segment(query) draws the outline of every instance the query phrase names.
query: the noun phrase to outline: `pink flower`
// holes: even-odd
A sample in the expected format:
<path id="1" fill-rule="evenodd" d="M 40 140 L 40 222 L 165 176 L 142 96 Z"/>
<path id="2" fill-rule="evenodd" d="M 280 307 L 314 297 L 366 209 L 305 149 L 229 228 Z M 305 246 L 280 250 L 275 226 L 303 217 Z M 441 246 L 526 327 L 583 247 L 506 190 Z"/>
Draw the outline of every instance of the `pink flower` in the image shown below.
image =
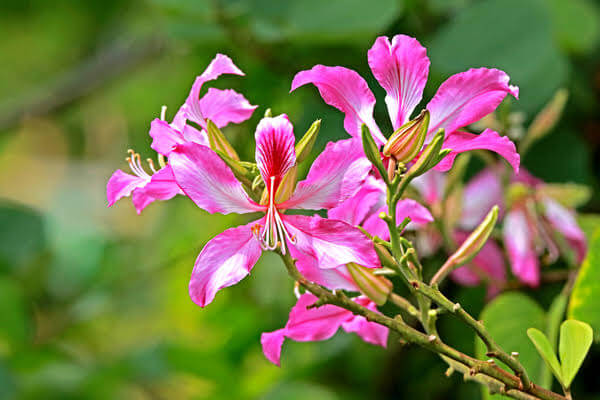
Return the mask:
<path id="1" fill-rule="evenodd" d="M 346 332 L 355 332 L 366 342 L 384 347 L 387 346 L 388 328 L 368 321 L 363 316 L 356 316 L 349 311 L 333 305 L 325 305 L 315 308 L 307 308 L 318 300 L 316 296 L 306 293 L 301 296 L 290 312 L 289 319 L 284 328 L 271 332 L 262 334 L 261 341 L 264 353 L 268 360 L 279 366 L 281 351 L 284 339 L 288 338 L 297 341 L 319 341 L 331 338 L 341 326 Z M 357 303 L 375 312 L 377 306 L 370 300 L 362 295 L 353 299 Z"/>
<path id="2" fill-rule="evenodd" d="M 545 186 L 543 182 L 523 169 L 514 179 L 515 183 L 524 185 L 529 192 L 515 199 L 504 220 L 503 235 L 513 273 L 523 282 L 533 287 L 538 286 L 540 281 L 540 263 L 539 256 L 547 252 L 546 263 L 555 262 L 563 249 L 557 242 L 557 235 L 562 236 L 575 255 L 574 259 L 577 263 L 581 263 L 585 257 L 587 246 L 585 236 L 577 223 L 573 212 L 539 190 Z"/>
<path id="3" fill-rule="evenodd" d="M 186 102 L 182 106 L 176 114 L 171 124 L 157 118 L 151 124 L 150 135 L 153 139 L 152 148 L 162 156 L 167 156 L 176 144 L 191 142 L 208 145 L 205 129 L 207 119 L 211 120 L 219 127 L 225 127 L 229 122 L 239 123 L 249 118 L 257 106 L 253 106 L 241 95 L 230 89 L 224 90 L 210 88 L 203 98 L 198 97 L 203 84 L 218 77 L 222 74 L 244 75 L 242 71 L 237 68 L 229 57 L 218 53 L 204 72 L 196 78 Z M 163 158 L 158 159 L 163 168 L 156 170 L 152 161 L 148 159 L 149 172 L 142 166 L 140 155 L 130 150 L 130 156 L 127 160 L 133 174 L 124 173 L 121 169 L 114 172 L 107 184 L 107 198 L 109 207 L 121 198 L 130 196 L 138 214 L 149 204 L 156 200 L 168 200 L 178 194 L 183 194 L 175 181 L 170 167 L 162 163 Z M 189 124 L 188 119 L 202 127 L 202 131 Z"/>
<path id="4" fill-rule="evenodd" d="M 498 205 L 501 213 L 504 208 L 503 189 L 498 174 L 494 169 L 489 168 L 482 171 L 466 184 L 461 199 L 462 208 L 459 212 L 458 219 L 455 226 L 451 227 L 453 238 L 459 246 L 467 239 L 470 232 L 476 228 L 494 205 Z M 506 281 L 506 271 L 503 253 L 499 245 L 490 238 L 470 263 L 453 271 L 450 276 L 455 281 L 466 286 L 477 286 L 484 280 L 488 283 L 488 296 L 496 295 Z M 442 200 L 446 184 L 446 173 L 432 170 L 412 181 L 413 185 L 429 205 L 438 209 Z M 421 231 L 417 240 L 417 246 L 421 253 L 432 254 L 443 244 L 438 232 Z"/>
<path id="5" fill-rule="evenodd" d="M 370 168 L 368 161 L 361 156 L 360 147 L 355 145 L 352 139 L 329 144 L 313 164 L 306 179 L 298 183 L 287 199 L 276 202 L 275 198 L 283 178 L 296 162 L 293 127 L 285 114 L 274 118 L 264 118 L 258 125 L 255 133 L 257 166 L 267 189 L 268 197 L 265 204 L 259 204 L 250 199 L 240 183 L 219 156 L 209 148 L 195 143 L 178 144 L 171 153 L 169 159 L 176 181 L 186 194 L 201 208 L 211 213 L 242 213 L 265 212 L 265 216 L 248 224 L 226 230 L 207 243 L 196 260 L 189 287 L 191 298 L 197 305 L 204 306 L 210 303 L 218 290 L 237 283 L 248 274 L 264 250 L 275 250 L 279 245 L 284 253 L 287 249 L 300 265 L 317 263 L 320 268 L 333 268 L 353 262 L 370 267 L 380 267 L 378 258 L 369 239 L 358 230 L 345 222 L 301 215 L 285 215 L 285 209 L 329 209 L 354 194 L 365 178 Z"/>
<path id="6" fill-rule="evenodd" d="M 458 130 L 494 111 L 508 93 L 518 98 L 518 88 L 508 84 L 509 78 L 505 72 L 496 69 L 478 68 L 454 75 L 444 82 L 426 107 L 431 114 L 427 142 L 440 127 L 445 129 L 444 147 L 454 150 L 435 168 L 442 170 L 450 169 L 457 154 L 468 150 L 485 149 L 496 152 L 506 159 L 517 172 L 520 159 L 513 142 L 488 128 L 480 136 Z M 396 35 L 390 44 L 388 37 L 378 37 L 368 53 L 368 62 L 374 76 L 387 93 L 385 100 L 394 131 L 406 123 L 420 101 L 427 80 L 430 62 L 425 50 L 416 39 L 403 35 Z M 386 140 L 373 118 L 375 98 L 364 79 L 354 71 L 340 66 L 334 67 L 316 65 L 312 69 L 299 72 L 292 82 L 291 91 L 310 82 L 317 87 L 324 101 L 345 113 L 344 127 L 351 136 L 359 138 L 361 123 L 369 128 L 377 143 L 383 144 Z"/>

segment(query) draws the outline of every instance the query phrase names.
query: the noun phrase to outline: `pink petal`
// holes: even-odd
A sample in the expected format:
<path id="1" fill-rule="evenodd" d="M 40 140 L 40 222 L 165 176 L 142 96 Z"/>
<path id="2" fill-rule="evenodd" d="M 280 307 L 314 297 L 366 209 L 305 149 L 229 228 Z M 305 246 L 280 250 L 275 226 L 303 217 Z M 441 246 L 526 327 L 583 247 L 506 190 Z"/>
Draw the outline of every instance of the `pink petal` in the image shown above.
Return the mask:
<path id="1" fill-rule="evenodd" d="M 365 317 L 353 315 L 352 319 L 342 324 L 342 328 L 347 332 L 354 332 L 366 342 L 384 347 L 387 347 L 389 329 L 386 327 L 373 322 L 369 322 Z M 354 299 L 355 302 L 377 313 L 376 304 L 365 296 L 361 296 Z"/>
<path id="2" fill-rule="evenodd" d="M 152 175 L 150 182 L 146 185 L 135 190 L 132 196 L 132 201 L 138 214 L 148 205 L 155 200 L 168 200 L 179 194 L 183 194 L 183 191 L 179 187 L 176 182 L 170 165 L 167 165 Z"/>
<path id="3" fill-rule="evenodd" d="M 544 198 L 543 201 L 545 216 L 556 230 L 561 233 L 573 248 L 575 251 L 578 263 L 581 263 L 585 257 L 587 250 L 587 245 L 585 235 L 577 223 L 574 213 L 551 198 Z"/>
<path id="4" fill-rule="evenodd" d="M 160 154 L 167 156 L 177 145 L 192 142 L 208 146 L 208 140 L 205 131 L 200 131 L 181 120 L 181 114 L 179 113 L 175 116 L 174 123 L 170 124 L 157 118 L 152 121 L 149 134 L 154 139 L 150 147 Z"/>
<path id="5" fill-rule="evenodd" d="M 329 142 L 324 150 L 313 163 L 306 179 L 299 182 L 291 198 L 281 204 L 279 208 L 322 209 L 332 208 L 356 193 L 371 169 L 371 164 L 363 155 L 361 143 L 355 139 L 349 139 L 336 142 Z"/>
<path id="6" fill-rule="evenodd" d="M 293 126 L 285 114 L 272 118 L 263 118 L 259 123 L 256 129 L 255 135 L 256 145 L 256 161 L 265 185 L 269 185 L 271 177 L 275 177 L 275 189 L 286 172 L 296 164 L 295 146 L 295 139 L 293 131 Z"/>
<path id="7" fill-rule="evenodd" d="M 106 195 L 109 207 L 113 205 L 115 202 L 124 197 L 130 196 L 133 190 L 139 187 L 142 187 L 147 184 L 148 180 L 131 174 L 128 174 L 119 169 L 114 172 L 107 183 Z"/>
<path id="8" fill-rule="evenodd" d="M 405 218 L 410 218 L 411 222 L 408 225 L 414 225 L 421 226 L 433 221 L 433 218 L 428 209 L 413 199 L 403 199 L 398 202 L 396 212 L 396 219 L 398 224 L 401 224 Z M 376 235 L 385 240 L 389 239 L 389 231 L 387 225 L 379 216 L 380 212 L 388 212 L 387 206 L 382 206 L 380 209 L 373 213 L 367 218 L 363 224 L 363 228 L 372 235 Z"/>
<path id="9" fill-rule="evenodd" d="M 379 209 L 382 201 L 385 201 L 385 190 L 374 177 L 369 176 L 358 192 L 353 196 L 328 211 L 329 218 L 343 221 L 355 226 L 361 225 L 367 216 Z"/>
<path id="10" fill-rule="evenodd" d="M 250 199 L 233 173 L 217 154 L 208 147 L 193 143 L 188 143 L 177 146 L 170 155 L 169 162 L 173 171 L 176 181 L 186 195 L 192 199 L 199 207 L 211 213 L 219 212 L 225 214 L 232 213 L 248 213 L 262 210 L 264 207 L 259 206 Z"/>
<path id="11" fill-rule="evenodd" d="M 408 121 L 414 109 L 422 99 L 422 95 L 427 79 L 430 62 L 426 54 L 426 49 L 414 38 L 404 35 L 397 35 L 393 37 L 391 44 L 387 37 L 378 37 L 368 53 L 368 62 L 374 75 L 380 84 L 386 91 L 387 95 L 385 99 L 394 130 Z"/>
<path id="12" fill-rule="evenodd" d="M 245 225 L 229 229 L 215 237 L 206 244 L 196 260 L 189 285 L 189 293 L 192 300 L 198 305 L 203 307 L 212 302 L 218 290 L 235 284 L 247 276 L 261 255 L 261 247 L 251 231 L 251 227 L 260 221 L 255 221 Z"/>
<path id="13" fill-rule="evenodd" d="M 446 180 L 446 174 L 433 169 L 416 178 L 411 182 L 413 186 L 415 186 L 427 204 L 431 205 L 442 200 L 445 188 Z"/>
<path id="14" fill-rule="evenodd" d="M 462 213 L 460 220 L 461 227 L 466 230 L 471 230 L 477 227 L 479 223 L 483 220 L 489 211 L 495 205 L 499 205 L 501 214 L 503 210 L 504 197 L 503 188 L 500 178 L 492 168 L 487 168 L 480 172 L 466 184 L 463 193 Z M 500 213 L 499 219 L 502 219 Z"/>
<path id="15" fill-rule="evenodd" d="M 358 229 L 342 221 L 326 219 L 316 216 L 311 217 L 299 215 L 282 215 L 283 220 L 290 233 L 295 236 L 296 240 L 295 248 L 300 251 L 316 259 L 320 268 L 335 268 L 351 262 L 370 268 L 380 267 L 379 259 L 370 240 Z"/>
<path id="16" fill-rule="evenodd" d="M 508 213 L 504 219 L 503 236 L 504 242 L 508 252 L 508 256 L 513 273 L 523 282 L 536 288 L 539 284 L 540 276 L 540 268 L 538 258 L 534 247 L 533 238 L 533 233 L 530 229 L 525 214 L 520 210 L 515 210 Z"/>
<path id="17" fill-rule="evenodd" d="M 203 113 L 199 98 L 200 92 L 204 83 L 216 79 L 223 74 L 245 75 L 233 62 L 229 57 L 222 54 L 217 54 L 203 73 L 197 77 L 192 87 L 189 95 L 186 101 L 188 107 L 187 114 L 187 118 L 205 128 L 206 124 L 205 119 L 207 118 Z"/>
<path id="18" fill-rule="evenodd" d="M 334 67 L 316 65 L 311 70 L 307 70 L 297 73 L 292 82 L 291 91 L 310 82 L 316 86 L 325 102 L 345 113 L 344 127 L 349 134 L 356 138 L 360 138 L 361 124 L 366 124 L 377 142 L 381 144 L 386 140 L 381 133 L 374 120 L 373 113 L 375 98 L 364 79 L 354 71 L 340 66 Z"/>
<path id="19" fill-rule="evenodd" d="M 497 132 L 487 129 L 479 135 L 463 132 L 455 132 L 447 136 L 444 141 L 443 149 L 452 149 L 452 152 L 441 161 L 434 169 L 441 171 L 446 171 L 450 169 L 457 155 L 462 152 L 481 149 L 489 150 L 495 152 L 504 158 L 513 168 L 515 172 L 519 172 L 520 156 L 516 150 L 515 144 L 506 136 L 500 136 Z"/>
<path id="20" fill-rule="evenodd" d="M 452 272 L 451 276 L 456 281 L 466 286 L 473 286 L 479 284 L 480 280 L 480 274 L 488 277 L 491 286 L 500 287 L 506 282 L 506 274 L 504 258 L 501 248 L 493 240 L 488 240 L 477 255 L 474 258 L 471 263 Z M 454 235 L 457 243 L 462 244 L 467 238 L 469 234 L 465 232 L 456 231 Z"/>
<path id="21" fill-rule="evenodd" d="M 281 352 L 283 344 L 285 337 L 286 328 L 267 333 L 262 333 L 260 341 L 262 346 L 264 355 L 269 361 L 278 366 L 280 366 L 280 362 Z"/>
<path id="22" fill-rule="evenodd" d="M 509 76 L 504 72 L 496 69 L 478 68 L 453 75 L 442 84 L 426 108 L 431 112 L 429 134 L 435 133 L 440 128 L 444 128 L 447 135 L 461 128 L 479 120 L 486 115 L 494 111 L 508 93 L 518 99 L 518 87 L 509 85 Z"/>
<path id="23" fill-rule="evenodd" d="M 317 259 L 314 255 L 304 253 L 293 246 L 288 247 L 291 255 L 296 261 L 296 265 L 301 274 L 310 281 L 317 283 L 330 289 L 342 289 L 352 291 L 360 291 L 345 265 L 336 268 L 324 269 L 319 267 L 319 263 Z"/>
<path id="24" fill-rule="evenodd" d="M 200 108 L 205 119 L 210 119 L 217 126 L 221 128 L 231 123 L 240 123 L 252 117 L 253 111 L 259 106 L 251 105 L 245 97 L 231 89 L 221 90 L 222 89 L 209 88 L 207 93 L 200 99 Z"/>
<path id="25" fill-rule="evenodd" d="M 298 300 L 291 311 L 285 328 L 269 333 L 264 333 L 261 337 L 261 342 L 265 356 L 276 365 L 280 366 L 280 356 L 284 338 L 288 338 L 300 342 L 325 340 L 331 338 L 341 326 L 348 332 L 355 332 L 367 342 L 383 346 L 387 344 L 387 328 L 366 321 L 364 317 L 356 317 L 349 311 L 333 305 L 325 305 L 315 308 L 307 308 L 317 302 L 318 298 L 310 293 L 304 293 Z M 375 311 L 374 303 L 362 296 L 354 300 L 358 303 Z"/>
<path id="26" fill-rule="evenodd" d="M 518 173 L 512 176 L 512 183 L 521 183 L 528 186 L 535 188 L 544 183 L 541 179 L 537 178 L 528 171 L 524 169 L 520 169 Z"/>

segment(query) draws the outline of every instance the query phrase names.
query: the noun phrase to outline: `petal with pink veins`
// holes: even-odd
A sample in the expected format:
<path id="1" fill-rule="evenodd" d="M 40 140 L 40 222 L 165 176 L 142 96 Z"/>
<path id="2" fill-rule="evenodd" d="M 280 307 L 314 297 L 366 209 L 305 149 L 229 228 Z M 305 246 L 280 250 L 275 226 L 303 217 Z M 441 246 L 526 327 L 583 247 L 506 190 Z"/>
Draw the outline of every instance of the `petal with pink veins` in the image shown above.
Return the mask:
<path id="1" fill-rule="evenodd" d="M 186 100 L 186 103 L 188 107 L 187 113 L 187 118 L 205 128 L 206 124 L 205 119 L 207 118 L 203 113 L 200 102 L 200 92 L 204 83 L 216 79 L 223 74 L 232 74 L 244 76 L 244 74 L 233 62 L 228 56 L 221 54 L 217 54 L 203 73 L 197 77 Z"/>
<path id="2" fill-rule="evenodd" d="M 440 128 L 444 128 L 447 135 L 461 128 L 479 120 L 496 109 L 508 93 L 518 99 L 518 87 L 509 85 L 509 76 L 503 71 L 497 69 L 477 68 L 453 75 L 442 84 L 426 108 L 430 111 L 431 116 L 429 128 L 429 135 L 434 134 Z"/>
<path id="3" fill-rule="evenodd" d="M 169 160 L 173 173 L 178 184 L 185 194 L 189 197 L 201 208 L 211 213 L 248 213 L 265 209 L 251 200 L 244 190 L 241 183 L 236 179 L 233 173 L 218 155 L 208 147 L 194 143 L 188 143 L 177 146 L 170 155 Z"/>
<path id="4" fill-rule="evenodd" d="M 200 108 L 205 119 L 211 120 L 217 127 L 222 128 L 231 123 L 240 123 L 250 118 L 255 110 L 258 106 L 252 105 L 249 102 L 243 95 L 238 93 L 231 89 L 221 90 L 222 89 L 209 88 L 206 94 L 200 100 Z"/>
<path id="5" fill-rule="evenodd" d="M 284 223 L 290 234 L 294 236 L 296 243 L 291 245 L 298 250 L 317 259 L 320 268 L 335 268 L 351 262 L 370 268 L 381 267 L 380 262 L 372 243 L 359 229 L 342 221 L 326 219 L 316 216 L 311 217 L 299 215 L 281 215 Z"/>
<path id="6" fill-rule="evenodd" d="M 423 92 L 428 76 L 430 62 L 426 54 L 426 49 L 414 38 L 404 35 L 395 35 L 390 43 L 388 37 L 378 37 L 372 47 L 368 52 L 368 62 L 375 77 L 381 86 L 385 89 L 387 94 L 385 99 L 389 114 L 394 130 L 398 128 L 408 121 L 414 109 L 421 101 Z"/>
<path id="7" fill-rule="evenodd" d="M 329 218 L 343 221 L 355 226 L 361 225 L 367 217 L 376 210 L 380 208 L 380 203 L 385 201 L 385 193 L 374 177 L 369 176 L 358 192 L 353 196 L 344 201 L 337 206 L 328 210 L 328 216 Z"/>
<path id="8" fill-rule="evenodd" d="M 324 101 L 328 104 L 340 110 L 345 114 L 344 127 L 349 134 L 356 138 L 360 138 L 361 132 L 361 124 L 365 124 L 370 130 L 376 142 L 382 144 L 387 140 L 381 133 L 373 117 L 373 111 L 376 99 L 364 79 L 355 71 L 340 66 L 332 67 L 321 65 L 315 65 L 312 69 L 298 72 L 294 78 L 291 87 L 291 91 L 309 83 L 314 84 L 318 89 Z"/>
<path id="9" fill-rule="evenodd" d="M 452 167 L 454 160 L 459 153 L 474 150 L 489 150 L 495 152 L 501 156 L 511 165 L 515 172 L 519 172 L 520 157 L 513 142 L 507 136 L 500 136 L 497 132 L 487 129 L 479 135 L 460 131 L 452 133 L 445 138 L 443 145 L 443 149 L 449 149 L 453 150 L 434 168 L 439 171 L 447 171 Z"/>
<path id="10" fill-rule="evenodd" d="M 504 206 L 504 196 L 502 184 L 499 175 L 491 168 L 486 168 L 478 174 L 466 184 L 463 193 L 463 197 L 462 212 L 460 220 L 460 226 L 466 230 L 472 230 L 476 228 L 494 205 L 498 205 L 500 210 L 500 214 L 498 218 L 501 219 Z"/>
<path id="11" fill-rule="evenodd" d="M 138 214 L 149 204 L 156 200 L 168 200 L 179 194 L 184 194 L 177 184 L 176 182 L 170 165 L 167 165 L 152 175 L 150 182 L 146 185 L 135 190 L 132 195 L 132 201 Z"/>
<path id="12" fill-rule="evenodd" d="M 398 224 L 401 224 L 405 218 L 410 218 L 411 221 L 407 227 L 412 229 L 414 227 L 422 226 L 433 221 L 433 218 L 428 209 L 413 199 L 403 199 L 398 202 L 396 210 L 396 219 Z M 370 215 L 363 224 L 363 228 L 372 235 L 376 235 L 385 240 L 389 240 L 389 232 L 386 223 L 379 217 L 380 213 L 389 211 L 386 205 Z"/>
<path id="13" fill-rule="evenodd" d="M 355 138 L 328 143 L 325 149 L 317 158 L 311 167 L 306 179 L 298 183 L 296 188 L 290 199 L 280 205 L 282 209 L 292 208 L 297 209 L 329 209 L 334 207 L 351 196 L 355 194 L 367 177 L 371 167 L 370 162 L 364 157 L 361 144 Z"/>
<path id="14" fill-rule="evenodd" d="M 356 317 L 349 311 L 333 305 L 325 305 L 314 308 L 307 308 L 319 300 L 312 293 L 304 293 L 298 300 L 290 312 L 288 321 L 283 329 L 268 333 L 262 333 L 261 342 L 266 358 L 276 365 L 280 366 L 280 356 L 284 338 L 290 339 L 301 342 L 325 340 L 331 338 L 341 326 L 349 332 L 356 332 L 365 340 L 371 343 L 382 345 L 384 336 L 387 343 L 387 328 L 380 327 L 386 331 L 370 326 L 377 324 L 367 322 L 363 317 Z M 359 297 L 356 301 L 363 306 L 364 300 Z M 353 320 L 363 318 L 364 322 L 360 321 L 355 322 Z M 369 309 L 375 309 L 369 304 Z"/>
<path id="15" fill-rule="evenodd" d="M 545 215 L 555 229 L 562 234 L 575 251 L 577 262 L 581 263 L 585 257 L 587 250 L 587 244 L 585 235 L 577 223 L 574 213 L 551 198 L 545 197 L 543 201 Z"/>
<path id="16" fill-rule="evenodd" d="M 142 178 L 132 174 L 128 174 L 119 169 L 114 172 L 107 183 L 106 194 L 109 207 L 112 206 L 115 202 L 124 197 L 130 196 L 133 191 L 137 188 L 142 187 L 148 183 L 148 179 Z"/>
<path id="17" fill-rule="evenodd" d="M 304 253 L 293 246 L 289 246 L 290 254 L 296 261 L 296 266 L 302 275 L 309 280 L 331 289 L 340 289 L 352 291 L 360 291 L 345 265 L 340 266 L 336 268 L 324 269 L 319 267 L 319 263 L 315 256 Z"/>
<path id="18" fill-rule="evenodd" d="M 262 251 L 258 242 L 251 231 L 252 226 L 261 221 L 254 221 L 249 224 L 229 229 L 216 236 L 205 245 L 196 260 L 189 285 L 189 294 L 194 303 L 202 307 L 212 302 L 217 291 L 235 284 L 242 280 L 251 270 L 258 260 Z"/>
<path id="19" fill-rule="evenodd" d="M 540 276 L 540 267 L 538 258 L 534 247 L 533 234 L 528 224 L 525 214 L 520 210 L 514 210 L 506 214 L 504 219 L 503 238 L 507 251 L 512 271 L 517 278 L 528 285 L 535 287 L 539 286 Z"/>
<path id="20" fill-rule="evenodd" d="M 255 132 L 256 148 L 256 154 L 255 156 L 258 168 L 266 185 L 270 185 L 270 178 L 275 177 L 275 189 L 280 180 L 288 170 L 294 166 L 296 162 L 295 146 L 295 139 L 293 131 L 293 126 L 286 115 L 283 114 L 276 117 L 266 117 L 261 120 L 258 125 Z"/>

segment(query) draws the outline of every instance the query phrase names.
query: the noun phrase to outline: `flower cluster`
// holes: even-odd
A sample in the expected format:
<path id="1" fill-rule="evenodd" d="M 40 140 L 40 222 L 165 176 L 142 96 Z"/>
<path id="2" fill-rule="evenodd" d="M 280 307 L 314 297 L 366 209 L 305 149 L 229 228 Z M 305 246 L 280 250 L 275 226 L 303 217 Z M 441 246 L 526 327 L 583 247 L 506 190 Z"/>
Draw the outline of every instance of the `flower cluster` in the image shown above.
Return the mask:
<path id="1" fill-rule="evenodd" d="M 454 75 L 444 82 L 416 118 L 410 116 L 421 101 L 430 63 L 424 47 L 414 38 L 398 34 L 391 41 L 386 37 L 378 38 L 368 53 L 368 63 L 376 79 L 386 92 L 385 101 L 394 132 L 385 136 L 373 117 L 375 98 L 364 79 L 351 69 L 319 65 L 295 75 L 290 91 L 312 82 L 325 102 L 345 113 L 344 127 L 351 138 L 329 143 L 312 164 L 305 179 L 298 180 L 298 165 L 307 159 L 320 125 L 317 121 L 296 144 L 294 128 L 287 115 L 271 116 L 269 111 L 255 128 L 255 161 L 242 161 L 220 129 L 232 123 L 240 123 L 250 118 L 257 107 L 236 91 L 211 88 L 200 98 L 204 84 L 224 74 L 244 75 L 229 57 L 218 54 L 203 73 L 197 77 L 186 100 L 169 124 L 163 115 L 151 122 L 152 149 L 158 153 L 158 170 L 151 159 L 145 169 L 138 154 L 132 151 L 127 159 L 133 174 L 117 170 L 107 182 L 108 206 L 129 195 L 138 213 L 154 200 L 167 200 L 179 194 L 187 197 L 208 213 L 257 214 L 252 222 L 226 230 L 208 242 L 197 257 L 188 289 L 192 300 L 202 308 L 212 302 L 217 292 L 240 281 L 249 274 L 263 251 L 275 251 L 294 260 L 301 277 L 331 290 L 351 293 L 351 300 L 365 309 L 377 312 L 377 306 L 386 303 L 393 284 L 383 277 L 390 238 L 389 220 L 400 234 L 415 235 L 416 250 L 427 256 L 444 242 L 436 224 L 442 217 L 438 207 L 444 197 L 446 174 L 459 153 L 474 150 L 489 150 L 503 157 L 517 174 L 511 180 L 522 189 L 508 201 L 504 199 L 500 163 L 481 172 L 462 190 L 461 213 L 447 226 L 447 250 L 450 254 L 463 242 L 473 241 L 471 233 L 495 204 L 504 216 L 504 238 L 512 270 L 517 277 L 533 287 L 539 283 L 539 256 L 545 249 L 554 259 L 563 251 L 554 232 L 559 232 L 580 260 L 585 252 L 584 238 L 569 212 L 538 189 L 544 184 L 519 168 L 520 158 L 513 141 L 489 128 L 477 135 L 461 130 L 494 111 L 508 94 L 518 98 L 518 88 L 509 84 L 508 74 L 496 69 L 478 68 Z M 357 334 L 368 343 L 386 346 L 389 329 L 333 304 L 321 304 L 311 292 L 297 293 L 298 299 L 284 328 L 261 336 L 265 357 L 279 365 L 282 344 L 286 337 L 298 341 L 326 340 L 340 328 Z M 492 294 L 502 289 L 507 279 L 504 255 L 497 241 L 485 241 L 492 230 L 491 225 L 464 262 L 469 264 L 452 272 L 454 279 L 469 286 L 487 280 Z M 411 182 L 415 196 L 393 200 L 395 210 L 390 208 L 390 187 L 403 187 L 404 180 Z M 314 210 L 314 216 L 294 214 L 292 210 Z M 325 209 L 327 219 L 315 214 Z"/>

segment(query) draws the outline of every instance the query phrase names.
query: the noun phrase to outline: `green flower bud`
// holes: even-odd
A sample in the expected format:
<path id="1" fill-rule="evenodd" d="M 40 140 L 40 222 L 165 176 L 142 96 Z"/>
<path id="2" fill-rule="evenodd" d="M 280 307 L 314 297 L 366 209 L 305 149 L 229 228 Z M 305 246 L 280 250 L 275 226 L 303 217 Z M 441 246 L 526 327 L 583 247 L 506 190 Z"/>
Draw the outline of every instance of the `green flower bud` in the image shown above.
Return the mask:
<path id="1" fill-rule="evenodd" d="M 354 263 L 347 264 L 347 268 L 354 281 L 362 292 L 379 306 L 385 304 L 393 288 L 392 282 L 381 276 L 374 275 L 371 269 L 364 267 Z"/>
<path id="2" fill-rule="evenodd" d="M 313 147 L 320 129 L 321 119 L 314 121 L 302 138 L 297 144 L 295 148 L 296 154 L 296 159 L 297 163 L 301 163 L 307 158 L 311 151 Z"/>
<path id="3" fill-rule="evenodd" d="M 408 122 L 395 131 L 384 146 L 383 151 L 384 156 L 389 157 L 393 157 L 397 162 L 406 163 L 414 159 L 418 154 L 423 146 L 428 131 L 430 115 L 428 110 L 423 110 L 417 118 Z"/>
<path id="4" fill-rule="evenodd" d="M 211 120 L 207 120 L 207 134 L 210 148 L 215 151 L 219 151 L 223 153 L 232 159 L 238 161 L 240 160 L 239 156 L 220 130 Z"/>

